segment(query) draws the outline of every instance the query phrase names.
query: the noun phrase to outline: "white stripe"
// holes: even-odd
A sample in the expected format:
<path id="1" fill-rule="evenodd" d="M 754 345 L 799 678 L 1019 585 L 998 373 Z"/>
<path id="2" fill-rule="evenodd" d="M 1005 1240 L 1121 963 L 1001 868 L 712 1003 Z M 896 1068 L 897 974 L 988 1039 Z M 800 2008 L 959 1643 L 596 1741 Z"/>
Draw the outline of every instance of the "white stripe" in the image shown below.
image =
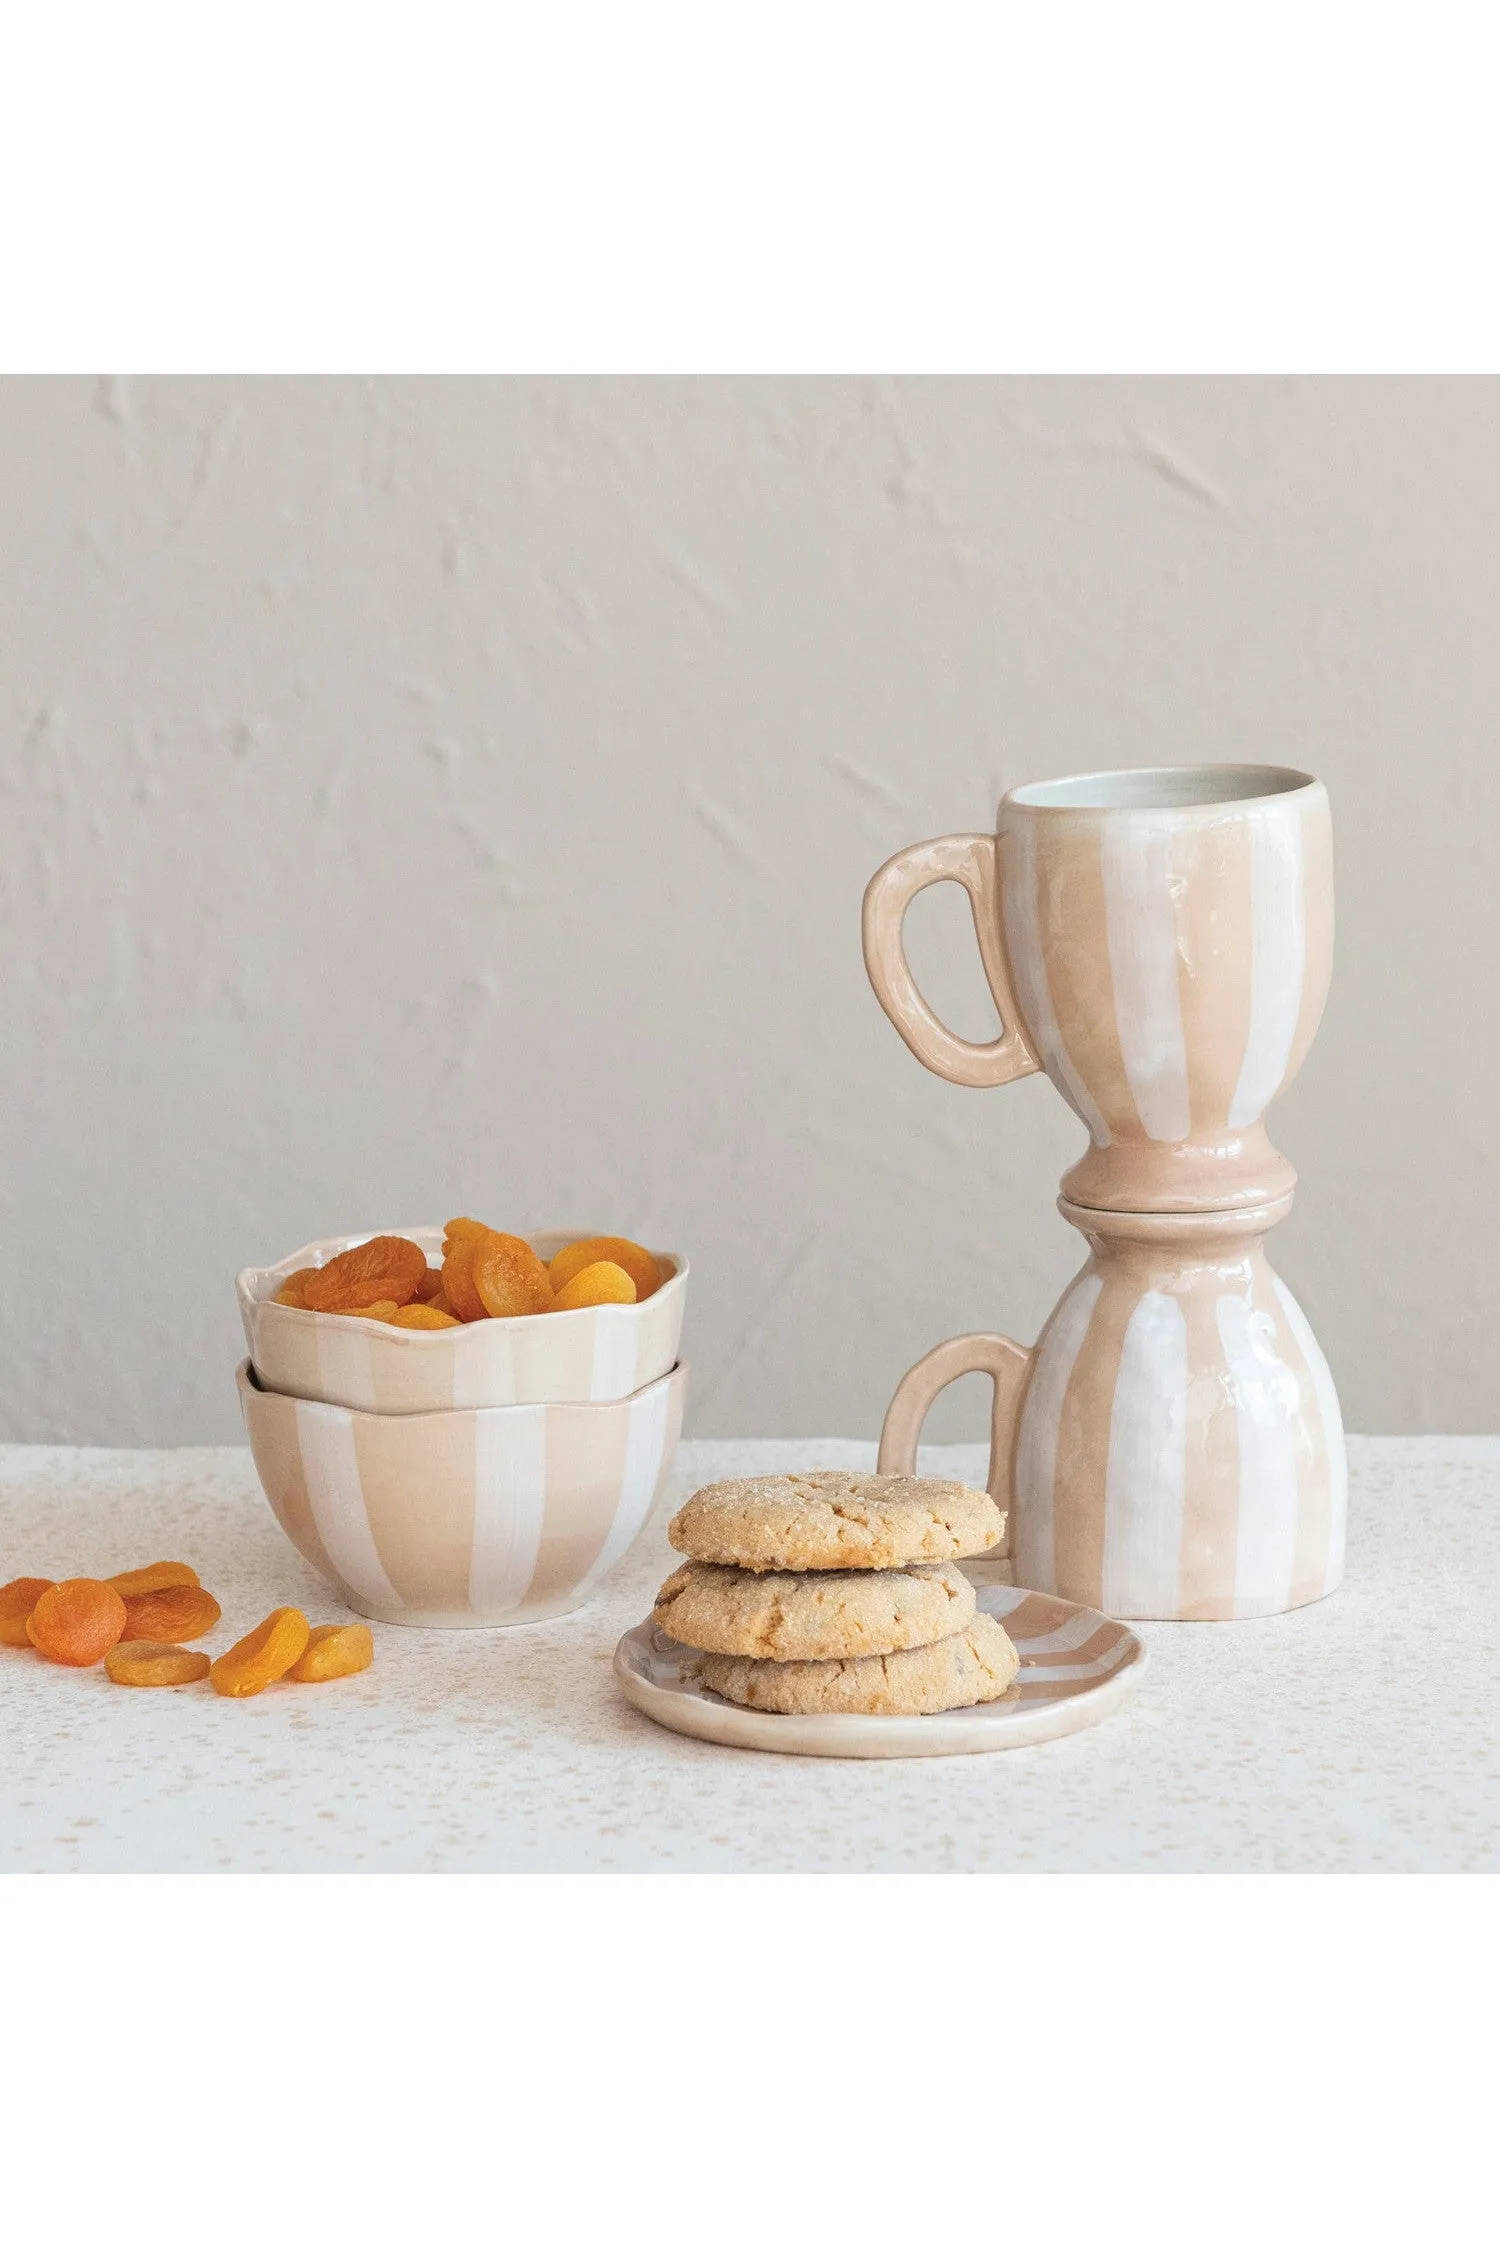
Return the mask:
<path id="1" fill-rule="evenodd" d="M 1065 1624 L 1048 1633 L 1022 1639 L 1014 1633 L 1010 1634 L 1024 1662 L 1031 1661 L 1043 1654 L 1072 1651 L 1085 1644 L 1100 1628 L 1100 1618 L 1097 1612 L 1086 1609 Z"/>
<path id="2" fill-rule="evenodd" d="M 328 1399 L 359 1398 L 377 1399 L 371 1347 L 371 1322 L 352 1322 L 346 1327 L 335 1317 L 316 1315 L 313 1334 L 318 1386 L 323 1396 Z"/>
<path id="3" fill-rule="evenodd" d="M 1100 857 L 1117 1030 L 1124 1068 L 1144 1132 L 1154 1142 L 1177 1142 L 1186 1138 L 1190 1128 L 1190 1098 L 1178 976 L 1178 948 L 1170 851 L 1174 830 L 1169 814 L 1139 813 L 1101 825 Z"/>
<path id="4" fill-rule="evenodd" d="M 478 1412 L 475 1417 L 475 1461 L 474 1522 L 468 1582 L 469 1605 L 477 1613 L 498 1618 L 521 1603 L 537 1566 L 546 1512 L 546 1406 L 541 1404 Z"/>
<path id="5" fill-rule="evenodd" d="M 636 1370 L 641 1320 L 623 1307 L 603 1306 L 596 1311 L 592 1361 L 588 1397 L 596 1401 L 624 1399 L 637 1388 Z"/>
<path id="6" fill-rule="evenodd" d="M 299 1401 L 296 1408 L 296 1431 L 310 1507 L 321 1543 L 334 1569 L 360 1601 L 385 1609 L 399 1609 L 406 1605 L 384 1572 L 372 1533 L 362 1491 L 352 1416 L 340 1411 Z"/>
<path id="7" fill-rule="evenodd" d="M 1055 1479 L 1061 1415 L 1068 1385 L 1103 1287 L 1098 1274 L 1084 1273 L 1063 1298 L 1038 1343 L 1034 1366 L 1027 1387 L 1017 1447 L 1014 1498 L 1016 1517 L 1013 1538 L 1017 1583 L 1028 1589 L 1046 1592 L 1056 1591 L 1055 1530 Z"/>
<path id="8" fill-rule="evenodd" d="M 489 1320 L 466 1325 L 452 1339 L 453 1383 L 453 1407 L 461 1411 L 516 1403 L 516 1355 L 514 1337 L 497 1333 L 497 1323 Z"/>
<path id="9" fill-rule="evenodd" d="M 1023 818 L 1005 832 L 1002 889 L 1006 949 L 1027 1030 L 1052 1081 L 1088 1127 L 1097 1146 L 1110 1145 L 1110 1129 L 1067 1052 L 1054 1011 L 1045 968 L 1045 945 L 1040 924 L 1035 840 L 1032 822 Z"/>
<path id="10" fill-rule="evenodd" d="M 1282 1280 L 1273 1273 L 1272 1278 L 1277 1299 L 1307 1365 L 1320 1414 L 1329 1483 L 1329 1546 L 1323 1589 L 1325 1595 L 1335 1589 L 1343 1577 L 1347 1512 L 1347 1458 L 1340 1405 L 1331 1372 L 1304 1312 Z"/>
<path id="11" fill-rule="evenodd" d="M 1284 1081 L 1301 1007 L 1305 968 L 1303 844 L 1300 811 L 1263 805 L 1252 812 L 1249 825 L 1251 904 L 1251 962 L 1250 1021 L 1244 1058 L 1228 1118 L 1237 1130 L 1257 1122 Z"/>
<path id="12" fill-rule="evenodd" d="M 1185 1486 L 1188 1375 L 1186 1322 L 1178 1300 L 1157 1290 L 1140 1297 L 1126 1327 L 1111 1414 L 1105 1494 L 1101 1606 L 1116 1615 L 1174 1616 L 1181 1607 L 1181 1559 Z"/>
<path id="13" fill-rule="evenodd" d="M 1118 1667 L 1129 1651 L 1129 1643 L 1123 1635 L 1098 1657 L 1087 1663 L 1079 1665 L 1041 1665 L 1029 1667 L 1023 1655 L 1016 1682 L 1018 1686 L 1042 1687 L 1050 1683 L 1093 1679 L 1105 1676 Z"/>
<path id="14" fill-rule="evenodd" d="M 1298 1486 L 1295 1438 L 1299 1405 L 1297 1378 L 1277 1352 L 1274 1321 L 1268 1311 L 1257 1311 L 1243 1295 L 1220 1296 L 1216 1309 L 1218 1332 L 1235 1401 L 1239 1460 L 1239 1493 L 1233 1611 L 1237 1617 L 1283 1612 L 1289 1603 L 1294 1570 L 1298 1511 Z"/>
<path id="15" fill-rule="evenodd" d="M 633 1541 L 646 1519 L 662 1473 L 673 1382 L 665 1380 L 634 1397 L 629 1406 L 630 1417 L 625 1461 L 618 1507 L 599 1555 L 580 1584 L 576 1597 L 580 1602 L 596 1582 L 613 1566 Z"/>

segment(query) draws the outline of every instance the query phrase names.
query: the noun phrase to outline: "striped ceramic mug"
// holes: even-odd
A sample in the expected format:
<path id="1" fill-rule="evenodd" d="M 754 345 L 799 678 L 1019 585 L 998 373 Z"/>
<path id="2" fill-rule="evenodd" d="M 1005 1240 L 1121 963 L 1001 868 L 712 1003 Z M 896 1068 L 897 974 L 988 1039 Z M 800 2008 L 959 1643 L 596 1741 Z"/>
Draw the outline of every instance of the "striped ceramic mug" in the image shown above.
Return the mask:
<path id="1" fill-rule="evenodd" d="M 922 1422 L 938 1391 L 967 1371 L 988 1371 L 996 1385 L 989 1487 L 1006 1512 L 1016 1582 L 1127 1618 L 1227 1619 L 1275 1614 L 1320 1598 L 1337 1587 L 1343 1568 L 1346 1491 L 1344 1440 L 1335 1386 L 1307 1320 L 1264 1256 L 1260 1235 L 1286 1213 L 1289 1197 L 1272 1204 L 1204 1215 L 1101 1212 L 1062 1201 L 1063 1214 L 1084 1232 L 1092 1252 L 1030 1351 L 1000 1335 L 962 1335 L 930 1352 L 902 1379 L 886 1416 L 878 1461 L 882 1473 L 913 1473 Z"/>
<path id="2" fill-rule="evenodd" d="M 957 835 L 908 847 L 879 870 L 866 889 L 864 957 L 877 997 L 909 1047 L 932 1070 L 962 1085 L 997 1085 L 1042 1067 L 1091 1132 L 1092 1148 L 1062 1181 L 1070 1200 L 1102 1208 L 1204 1210 L 1271 1202 L 1291 1188 L 1295 1173 L 1267 1140 L 1261 1115 L 1299 1068 L 1318 1025 L 1329 984 L 1333 920 L 1330 816 L 1325 788 L 1309 775 L 1276 767 L 1206 765 L 1098 774 L 1016 788 L 1001 800 L 995 835 Z M 988 1046 L 960 1039 L 937 1018 L 917 988 L 901 943 L 905 910 L 919 890 L 944 879 L 966 887 L 1003 1035 Z"/>

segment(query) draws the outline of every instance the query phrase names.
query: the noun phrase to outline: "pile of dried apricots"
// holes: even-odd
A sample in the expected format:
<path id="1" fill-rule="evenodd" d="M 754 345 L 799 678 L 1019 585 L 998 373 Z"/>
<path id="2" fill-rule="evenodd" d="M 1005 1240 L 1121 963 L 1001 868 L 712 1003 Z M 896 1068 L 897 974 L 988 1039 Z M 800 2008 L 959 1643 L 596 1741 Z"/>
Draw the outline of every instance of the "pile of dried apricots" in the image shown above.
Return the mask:
<path id="1" fill-rule="evenodd" d="M 73 1668 L 93 1667 L 102 1661 L 111 1680 L 122 1685 L 148 1687 L 188 1684 L 208 1678 L 216 1693 L 235 1699 L 255 1695 L 281 1680 L 323 1682 L 367 1669 L 373 1659 L 373 1636 L 364 1624 L 310 1625 L 300 1609 L 280 1607 L 217 1659 L 188 1645 L 216 1626 L 223 1611 L 189 1564 L 166 1561 L 101 1580 L 22 1577 L 0 1587 L 0 1645 L 32 1647 L 47 1660 Z"/>
<path id="2" fill-rule="evenodd" d="M 441 1266 L 429 1266 L 422 1247 L 402 1235 L 380 1235 L 340 1254 L 321 1267 L 305 1267 L 289 1276 L 273 1300 L 299 1309 L 367 1318 L 402 1328 L 436 1330 L 493 1318 L 503 1319 L 612 1303 L 639 1303 L 657 1291 L 666 1277 L 652 1253 L 625 1237 L 593 1237 L 575 1242 L 544 1263 L 525 1240 L 460 1216 L 446 1223 Z"/>

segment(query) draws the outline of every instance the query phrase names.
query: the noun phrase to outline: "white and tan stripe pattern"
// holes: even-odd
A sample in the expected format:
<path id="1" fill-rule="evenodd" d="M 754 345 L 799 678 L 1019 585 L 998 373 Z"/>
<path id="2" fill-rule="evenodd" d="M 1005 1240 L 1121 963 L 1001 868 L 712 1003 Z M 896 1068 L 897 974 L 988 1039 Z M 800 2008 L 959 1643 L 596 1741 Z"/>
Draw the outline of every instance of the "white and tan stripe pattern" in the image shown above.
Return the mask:
<path id="1" fill-rule="evenodd" d="M 1073 1199 L 1106 1207 L 1195 1207 L 1268 1198 L 1290 1184 L 1289 1167 L 1268 1148 L 1259 1120 L 1299 1067 L 1321 1016 L 1332 962 L 1331 830 L 1325 789 L 1310 782 L 1283 792 L 1213 803 L 1168 805 L 1049 803 L 1041 789 L 1006 798 L 999 813 L 1000 905 L 1006 951 L 1026 1032 L 1057 1088 L 1088 1127 L 1095 1147 L 1067 1184 Z"/>
<path id="2" fill-rule="evenodd" d="M 277 1520 L 300 1552 L 357 1610 L 383 1621 L 445 1627 L 519 1623 L 565 1612 L 585 1600 L 635 1538 L 671 1467 L 680 1431 L 686 1370 L 682 1365 L 628 1398 L 600 1403 L 528 1405 L 417 1415 L 365 1415 L 259 1388 L 246 1363 L 240 1370 L 240 1395 L 258 1474 Z"/>
<path id="3" fill-rule="evenodd" d="M 977 1607 L 1000 1621 L 1020 1657 L 1020 1667 L 1007 1698 L 1027 1704 L 1068 1699 L 1090 1690 L 1140 1654 L 1140 1643 L 1122 1622 L 1026 1588 L 987 1584 L 977 1589 Z"/>
<path id="4" fill-rule="evenodd" d="M 1066 1293 L 1039 1341 L 1016 1435 L 1013 1490 L 1016 1576 L 1032 1587 L 1128 1617 L 1223 1619 L 1273 1614 L 1321 1598 L 1339 1583 L 1343 1567 L 1346 1479 L 1342 1426 L 1333 1382 L 1304 1317 L 1252 1237 L 1219 1243 L 1218 1253 L 1177 1251 L 1170 1267 L 1148 1250 L 1094 1239 L 1095 1257 Z"/>

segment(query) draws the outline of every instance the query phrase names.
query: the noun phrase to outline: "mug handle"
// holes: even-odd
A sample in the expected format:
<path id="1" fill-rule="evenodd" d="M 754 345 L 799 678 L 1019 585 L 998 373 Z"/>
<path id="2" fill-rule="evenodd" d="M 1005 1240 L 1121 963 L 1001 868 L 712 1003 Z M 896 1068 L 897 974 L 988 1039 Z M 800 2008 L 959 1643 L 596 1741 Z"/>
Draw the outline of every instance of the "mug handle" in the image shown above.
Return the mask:
<path id="1" fill-rule="evenodd" d="M 862 934 L 866 971 L 882 1008 L 913 1054 L 935 1073 L 958 1084 L 975 1087 L 997 1086 L 1042 1068 L 1024 1031 L 1000 934 L 999 869 L 994 835 L 960 834 L 911 845 L 888 860 L 869 881 L 863 900 Z M 942 1023 L 918 990 L 901 941 L 904 919 L 911 900 L 923 889 L 944 880 L 960 883 L 968 894 L 982 962 L 1002 1023 L 1001 1038 L 984 1044 L 964 1040 Z"/>
<path id="2" fill-rule="evenodd" d="M 989 1373 L 994 1383 L 987 1489 L 1007 1517 L 1001 1543 L 987 1559 L 1007 1559 L 1013 1552 L 1011 1464 L 1016 1423 L 1035 1352 L 999 1334 L 974 1333 L 942 1342 L 915 1364 L 899 1382 L 884 1418 L 877 1460 L 877 1474 L 914 1475 L 922 1426 L 937 1395 L 961 1375 L 975 1370 Z"/>

